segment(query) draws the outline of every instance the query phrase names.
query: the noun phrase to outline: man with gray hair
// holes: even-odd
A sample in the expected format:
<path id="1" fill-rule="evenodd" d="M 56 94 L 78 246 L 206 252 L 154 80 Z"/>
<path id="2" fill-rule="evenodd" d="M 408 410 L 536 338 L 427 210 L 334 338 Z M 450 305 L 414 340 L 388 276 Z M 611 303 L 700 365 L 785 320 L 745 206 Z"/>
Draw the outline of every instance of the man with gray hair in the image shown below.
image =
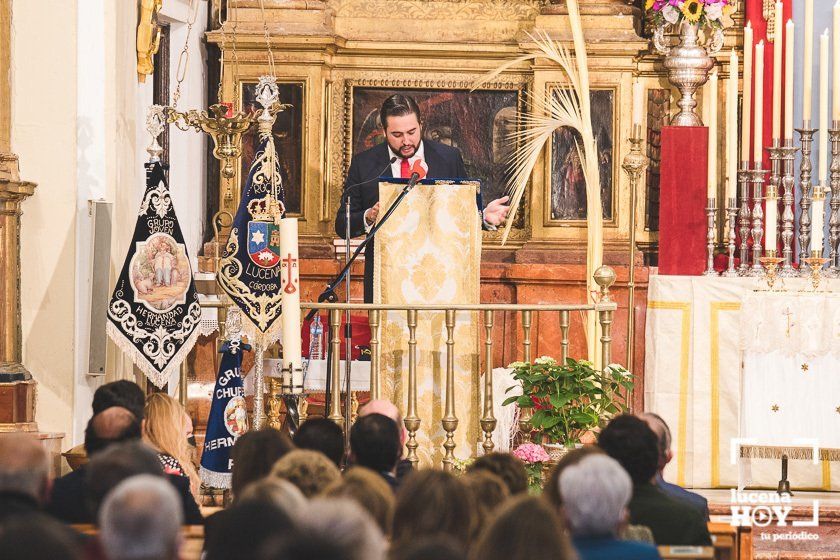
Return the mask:
<path id="1" fill-rule="evenodd" d="M 99 515 L 100 537 L 104 551 L 110 560 L 175 560 L 179 557 L 180 531 L 183 519 L 179 495 L 164 478 L 151 475 L 138 475 L 125 480 L 115 487 L 102 504 Z"/>
<path id="2" fill-rule="evenodd" d="M 632 483 L 630 477 L 617 461 L 607 455 L 595 454 L 583 458 L 580 462 L 563 470 L 559 481 L 560 493 L 563 497 L 563 510 L 576 548 L 581 560 L 602 560 L 620 558 L 624 560 L 654 560 L 660 558 L 656 547 L 645 543 L 619 540 L 618 535 L 628 516 L 627 506 L 632 494 Z"/>
<path id="3" fill-rule="evenodd" d="M 50 484 L 48 455 L 40 442 L 33 435 L 21 433 L 0 434 L 0 523 L 17 516 L 40 511 L 48 496 Z"/>

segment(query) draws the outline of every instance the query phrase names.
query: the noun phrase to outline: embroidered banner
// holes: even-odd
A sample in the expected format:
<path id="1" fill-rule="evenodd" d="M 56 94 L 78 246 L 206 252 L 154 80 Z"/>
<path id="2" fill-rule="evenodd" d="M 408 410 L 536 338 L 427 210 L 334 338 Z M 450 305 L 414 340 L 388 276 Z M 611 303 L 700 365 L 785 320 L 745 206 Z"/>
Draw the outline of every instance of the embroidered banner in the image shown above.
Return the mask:
<path id="1" fill-rule="evenodd" d="M 114 342 L 125 352 L 154 385 L 160 388 L 165 385 L 192 348 L 199 334 L 198 326 L 201 314 L 190 261 L 161 164 L 157 162 L 146 164 L 146 188 L 130 246 L 108 307 L 107 332 Z"/>
<path id="2" fill-rule="evenodd" d="M 279 165 L 269 122 L 266 127 L 260 121 L 260 139 L 225 251 L 220 263 L 218 278 L 219 285 L 242 311 L 244 315 L 243 331 L 254 341 L 260 340 L 266 345 L 276 341 L 279 336 L 282 293 L 280 273 L 280 220 L 285 212 L 284 197 Z"/>

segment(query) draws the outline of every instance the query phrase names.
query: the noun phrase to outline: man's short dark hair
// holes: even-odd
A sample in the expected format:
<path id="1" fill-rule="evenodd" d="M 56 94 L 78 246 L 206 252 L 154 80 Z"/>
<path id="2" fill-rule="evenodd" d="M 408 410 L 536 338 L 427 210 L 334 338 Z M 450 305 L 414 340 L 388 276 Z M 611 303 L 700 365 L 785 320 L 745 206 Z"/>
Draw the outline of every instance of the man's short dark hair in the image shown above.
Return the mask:
<path id="1" fill-rule="evenodd" d="M 115 406 L 120 406 L 125 408 L 132 412 L 137 418 L 142 420 L 144 415 L 145 397 L 143 390 L 135 383 L 125 380 L 120 380 L 108 383 L 99 387 L 95 392 L 93 396 L 92 407 L 94 415 L 98 414 L 108 408 Z"/>
<path id="2" fill-rule="evenodd" d="M 399 94 L 394 94 L 387 98 L 382 105 L 380 112 L 380 121 L 383 128 L 387 129 L 387 121 L 388 117 L 397 116 L 403 116 L 413 114 L 417 116 L 418 121 L 422 120 L 419 107 L 416 101 L 410 96 Z"/>
<path id="3" fill-rule="evenodd" d="M 641 419 L 651 418 L 661 426 L 661 433 L 653 432 L 657 435 L 659 452 L 661 457 L 665 457 L 671 446 L 672 436 L 669 427 L 662 417 L 655 413 L 651 412 L 645 412 L 640 415 Z"/>
<path id="4" fill-rule="evenodd" d="M 88 458 L 103 450 L 111 444 L 126 441 L 139 440 L 141 436 L 141 426 L 140 419 L 129 410 L 123 407 L 109 407 L 91 418 L 86 427 L 84 445 Z"/>
<path id="5" fill-rule="evenodd" d="M 294 436 L 293 441 L 298 448 L 319 451 L 328 457 L 336 466 L 340 466 L 344 455 L 344 438 L 342 429 L 334 422 L 326 418 L 310 418 L 300 426 Z"/>
<path id="6" fill-rule="evenodd" d="M 123 443 L 113 444 L 93 457 L 88 465 L 86 474 L 88 506 L 92 515 L 96 519 L 99 508 L 108 493 L 125 479 L 138 475 L 145 474 L 163 477 L 164 472 L 156 452 L 140 441 L 128 441 Z"/>
<path id="7" fill-rule="evenodd" d="M 528 488 L 528 477 L 525 465 L 521 460 L 508 453 L 493 452 L 482 456 L 476 459 L 468 468 L 468 472 L 478 470 L 485 470 L 500 477 L 504 481 L 512 496 L 526 492 Z"/>
<path id="8" fill-rule="evenodd" d="M 619 462 L 623 468 L 627 471 L 635 485 L 643 484 L 651 481 L 657 470 L 659 458 L 658 440 L 655 434 L 645 421 L 631 414 L 623 414 L 613 418 L 610 422 L 601 432 L 598 439 L 598 445 L 610 456 Z"/>
<path id="9" fill-rule="evenodd" d="M 378 472 L 389 472 L 397 465 L 401 452 L 400 432 L 396 424 L 392 419 L 380 414 L 369 414 L 358 419 L 351 429 L 350 436 L 350 444 L 356 465 L 363 466 Z"/>

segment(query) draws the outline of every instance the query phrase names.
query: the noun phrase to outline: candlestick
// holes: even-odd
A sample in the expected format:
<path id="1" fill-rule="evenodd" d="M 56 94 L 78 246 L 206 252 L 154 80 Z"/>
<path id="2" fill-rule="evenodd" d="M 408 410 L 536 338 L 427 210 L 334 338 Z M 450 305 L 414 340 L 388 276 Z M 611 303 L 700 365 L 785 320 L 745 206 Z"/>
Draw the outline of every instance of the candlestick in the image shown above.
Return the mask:
<path id="1" fill-rule="evenodd" d="M 764 272 L 760 259 L 762 254 L 763 226 L 763 221 L 764 215 L 762 207 L 762 197 L 763 185 L 767 171 L 762 166 L 762 160 L 755 161 L 755 167 L 751 172 L 751 180 L 753 184 L 753 195 L 752 226 L 751 233 L 753 242 L 752 249 L 752 266 L 747 275 L 753 277 L 758 277 L 763 276 Z"/>
<path id="2" fill-rule="evenodd" d="M 794 166 L 796 155 L 800 148 L 793 146 L 793 138 L 785 140 L 780 152 L 782 168 L 782 173 L 780 183 L 782 205 L 781 222 L 781 233 L 783 265 L 779 273 L 781 277 L 789 277 L 796 276 L 797 272 L 793 267 L 793 260 L 794 248 L 793 244 L 794 232 L 795 187 Z"/>
<path id="3" fill-rule="evenodd" d="M 749 193 L 751 172 L 749 162 L 745 161 L 740 164 L 738 176 L 740 187 L 739 231 L 740 237 L 739 258 L 740 256 L 739 276 L 747 276 L 749 268 L 749 242 L 751 214 L 749 204 Z"/>
<path id="4" fill-rule="evenodd" d="M 804 35 L 803 71 L 804 77 L 803 112 L 803 120 L 808 121 L 812 120 L 812 99 L 813 65 L 813 0 L 805 0 Z"/>
<path id="5" fill-rule="evenodd" d="M 762 40 L 756 45 L 755 52 L 754 92 L 755 94 L 753 149 L 753 162 L 763 162 L 763 120 L 764 108 L 763 104 L 764 86 L 764 41 Z"/>
<path id="6" fill-rule="evenodd" d="M 812 198 L 812 162 L 811 158 L 813 137 L 816 131 L 811 128 L 810 121 L 804 121 L 802 129 L 796 129 L 800 136 L 801 153 L 800 172 L 801 197 L 800 204 L 801 211 L 799 232 L 800 258 L 800 267 L 808 267 L 804 260 L 809 257 L 811 234 L 811 223 L 810 210 Z"/>
<path id="7" fill-rule="evenodd" d="M 832 60 L 833 64 L 832 96 L 832 121 L 840 121 L 840 62 L 840 32 L 840 0 L 833 6 L 833 56 Z"/>
<path id="8" fill-rule="evenodd" d="M 710 107 L 709 114 L 708 129 L 709 127 L 707 158 L 708 163 L 707 172 L 707 198 L 716 198 L 717 186 L 717 146 L 718 136 L 717 132 L 718 128 L 717 123 L 718 119 L 717 106 L 717 102 L 718 76 L 717 72 L 713 72 L 709 80 L 709 93 L 708 106 Z"/>
<path id="9" fill-rule="evenodd" d="M 783 20 L 783 6 L 782 2 L 777 2 L 775 10 L 775 27 L 773 69 L 772 104 L 772 138 L 777 139 L 781 138 L 781 113 L 783 102 L 782 97 L 783 59 L 784 55 L 783 50 L 784 35 Z"/>
<path id="10" fill-rule="evenodd" d="M 840 263 L 838 263 L 838 243 L 840 243 L 840 121 L 834 121 L 829 132 L 831 147 L 830 182 L 831 195 L 830 204 L 829 235 L 829 245 L 830 247 L 829 258 L 832 275 L 836 277 L 840 271 Z"/>
<path id="11" fill-rule="evenodd" d="M 778 265 L 784 260 L 780 257 L 776 257 L 775 250 L 768 250 L 766 255 L 760 259 L 761 263 L 765 270 L 764 277 L 770 290 L 773 290 L 777 276 Z"/>
<path id="12" fill-rule="evenodd" d="M 707 276 L 718 276 L 718 274 L 714 269 L 714 250 L 716 239 L 716 228 L 717 230 L 716 220 L 717 210 L 715 197 L 709 197 L 707 201 L 706 213 L 707 215 L 707 268 L 702 275 Z"/>
<path id="13" fill-rule="evenodd" d="M 828 179 L 828 101 L 829 96 L 828 83 L 828 66 L 829 40 L 828 29 L 826 29 L 820 38 L 820 57 L 819 80 L 819 121 L 818 172 L 817 183 L 822 184 Z"/>
<path id="14" fill-rule="evenodd" d="M 752 106 L 752 72 L 753 50 L 754 46 L 753 41 L 753 32 L 750 21 L 744 28 L 744 57 L 743 80 L 742 124 L 741 135 L 741 161 L 746 162 L 750 161 L 750 142 Z"/>
<path id="15" fill-rule="evenodd" d="M 738 88 L 738 57 L 734 50 L 730 53 L 729 68 L 729 78 L 727 83 L 726 144 L 726 170 L 725 201 L 736 197 L 737 189 L 737 155 L 738 133 L 737 110 Z"/>
<path id="16" fill-rule="evenodd" d="M 819 289 L 822 275 L 823 277 L 822 270 L 823 266 L 828 262 L 828 259 L 823 257 L 814 250 L 809 258 L 805 259 L 805 260 L 808 265 L 807 269 L 803 269 L 803 276 L 810 276 L 812 286 L 815 291 Z"/>
<path id="17" fill-rule="evenodd" d="M 771 250 L 776 252 L 778 243 L 777 235 L 778 225 L 778 197 L 779 187 L 781 180 L 781 147 L 778 140 L 774 140 L 773 145 L 768 151 L 770 152 L 771 170 L 770 178 L 766 189 L 765 202 L 765 231 L 764 246 L 765 252 Z"/>
<path id="18" fill-rule="evenodd" d="M 791 19 L 787 21 L 785 33 L 785 77 L 784 90 L 785 94 L 784 109 L 784 138 L 789 139 L 793 139 L 793 128 L 794 72 L 794 44 L 795 38 L 794 23 Z"/>
<path id="19" fill-rule="evenodd" d="M 726 227 L 728 232 L 727 239 L 728 239 L 727 250 L 728 257 L 727 264 L 727 269 L 721 275 L 725 277 L 737 277 L 739 274 L 735 267 L 736 233 L 736 224 L 738 211 L 737 200 L 735 197 L 727 199 L 726 216 L 727 214 Z"/>

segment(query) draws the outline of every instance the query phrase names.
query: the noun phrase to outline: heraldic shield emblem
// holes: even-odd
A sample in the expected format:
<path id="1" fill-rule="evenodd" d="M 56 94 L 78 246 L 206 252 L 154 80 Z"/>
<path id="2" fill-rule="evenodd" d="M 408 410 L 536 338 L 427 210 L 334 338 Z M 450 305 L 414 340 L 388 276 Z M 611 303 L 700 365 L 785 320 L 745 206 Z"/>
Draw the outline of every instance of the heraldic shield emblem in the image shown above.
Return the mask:
<path id="1" fill-rule="evenodd" d="M 276 266 L 280 261 L 280 231 L 273 218 L 267 211 L 266 207 L 271 205 L 265 198 L 251 201 L 248 207 L 248 211 L 253 219 L 248 222 L 248 252 L 251 262 L 261 268 L 270 269 Z"/>

